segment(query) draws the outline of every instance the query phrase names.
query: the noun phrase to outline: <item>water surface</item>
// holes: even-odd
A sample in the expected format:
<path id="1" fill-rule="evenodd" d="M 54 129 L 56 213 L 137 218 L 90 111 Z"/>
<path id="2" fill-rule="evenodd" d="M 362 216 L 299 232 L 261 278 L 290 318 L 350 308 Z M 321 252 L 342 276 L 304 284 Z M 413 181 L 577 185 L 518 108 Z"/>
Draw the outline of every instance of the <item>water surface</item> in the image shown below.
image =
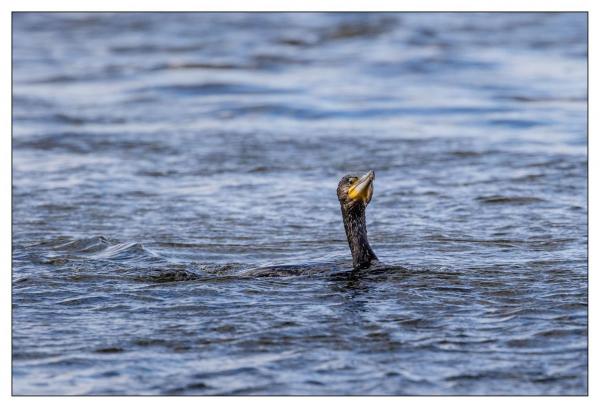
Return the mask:
<path id="1" fill-rule="evenodd" d="M 13 390 L 14 394 L 587 394 L 587 15 L 583 14 L 29 14 L 13 14 Z M 366 214 L 371 244 L 385 266 L 353 275 L 335 190 L 341 175 L 375 169 L 375 194 Z"/>

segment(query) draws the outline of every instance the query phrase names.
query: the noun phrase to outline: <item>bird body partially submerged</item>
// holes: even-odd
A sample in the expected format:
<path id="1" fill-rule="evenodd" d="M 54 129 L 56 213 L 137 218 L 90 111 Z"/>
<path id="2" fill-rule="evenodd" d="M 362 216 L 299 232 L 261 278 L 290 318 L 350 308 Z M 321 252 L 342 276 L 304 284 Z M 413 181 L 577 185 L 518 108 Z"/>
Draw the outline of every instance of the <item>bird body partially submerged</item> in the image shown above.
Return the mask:
<path id="1" fill-rule="evenodd" d="M 367 237 L 366 219 L 365 212 L 367 206 L 372 198 L 373 190 L 374 172 L 370 171 L 361 177 L 349 175 L 342 177 L 337 188 L 337 193 L 340 204 L 345 230 L 353 260 L 353 267 L 356 269 L 368 268 L 377 258 L 369 244 Z"/>

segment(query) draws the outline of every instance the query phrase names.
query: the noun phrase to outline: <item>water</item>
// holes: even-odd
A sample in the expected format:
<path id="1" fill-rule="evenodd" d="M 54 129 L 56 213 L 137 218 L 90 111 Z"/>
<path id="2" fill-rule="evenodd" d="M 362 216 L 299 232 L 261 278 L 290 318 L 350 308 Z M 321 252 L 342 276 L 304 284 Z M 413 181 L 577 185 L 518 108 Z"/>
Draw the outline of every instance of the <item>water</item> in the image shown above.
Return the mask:
<path id="1" fill-rule="evenodd" d="M 587 23 L 585 14 L 13 14 L 13 393 L 21 394 L 587 394 Z M 375 193 L 367 212 L 370 242 L 384 266 L 353 275 L 336 194 L 337 181 L 346 173 L 376 170 Z"/>

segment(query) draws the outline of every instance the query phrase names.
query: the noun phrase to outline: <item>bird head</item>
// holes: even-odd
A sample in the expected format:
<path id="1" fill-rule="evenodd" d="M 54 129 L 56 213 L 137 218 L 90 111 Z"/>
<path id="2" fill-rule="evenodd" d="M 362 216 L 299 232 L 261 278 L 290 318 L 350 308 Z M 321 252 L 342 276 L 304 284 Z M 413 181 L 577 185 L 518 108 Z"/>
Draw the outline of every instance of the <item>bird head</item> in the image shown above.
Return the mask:
<path id="1" fill-rule="evenodd" d="M 337 192 L 338 198 L 342 206 L 346 208 L 350 208 L 358 204 L 362 204 L 365 208 L 371 200 L 373 192 L 373 183 L 375 176 L 374 172 L 372 170 L 361 176 L 349 175 L 343 176 L 338 185 Z"/>

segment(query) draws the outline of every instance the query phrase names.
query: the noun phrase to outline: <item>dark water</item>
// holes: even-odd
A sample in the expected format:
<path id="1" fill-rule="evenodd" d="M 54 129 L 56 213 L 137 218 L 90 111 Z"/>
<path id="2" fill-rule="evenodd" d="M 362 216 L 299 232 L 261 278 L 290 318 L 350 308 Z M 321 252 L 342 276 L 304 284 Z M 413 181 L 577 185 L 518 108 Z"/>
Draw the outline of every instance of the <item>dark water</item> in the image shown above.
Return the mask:
<path id="1" fill-rule="evenodd" d="M 15 14 L 13 18 L 13 392 L 17 394 L 585 394 L 587 390 L 587 163 L 586 102 L 587 22 L 584 14 L 376 14 Z M 375 193 L 367 214 L 371 244 L 385 266 L 357 274 L 349 274 L 351 260 L 334 191 L 342 174 L 376 170 Z"/>

